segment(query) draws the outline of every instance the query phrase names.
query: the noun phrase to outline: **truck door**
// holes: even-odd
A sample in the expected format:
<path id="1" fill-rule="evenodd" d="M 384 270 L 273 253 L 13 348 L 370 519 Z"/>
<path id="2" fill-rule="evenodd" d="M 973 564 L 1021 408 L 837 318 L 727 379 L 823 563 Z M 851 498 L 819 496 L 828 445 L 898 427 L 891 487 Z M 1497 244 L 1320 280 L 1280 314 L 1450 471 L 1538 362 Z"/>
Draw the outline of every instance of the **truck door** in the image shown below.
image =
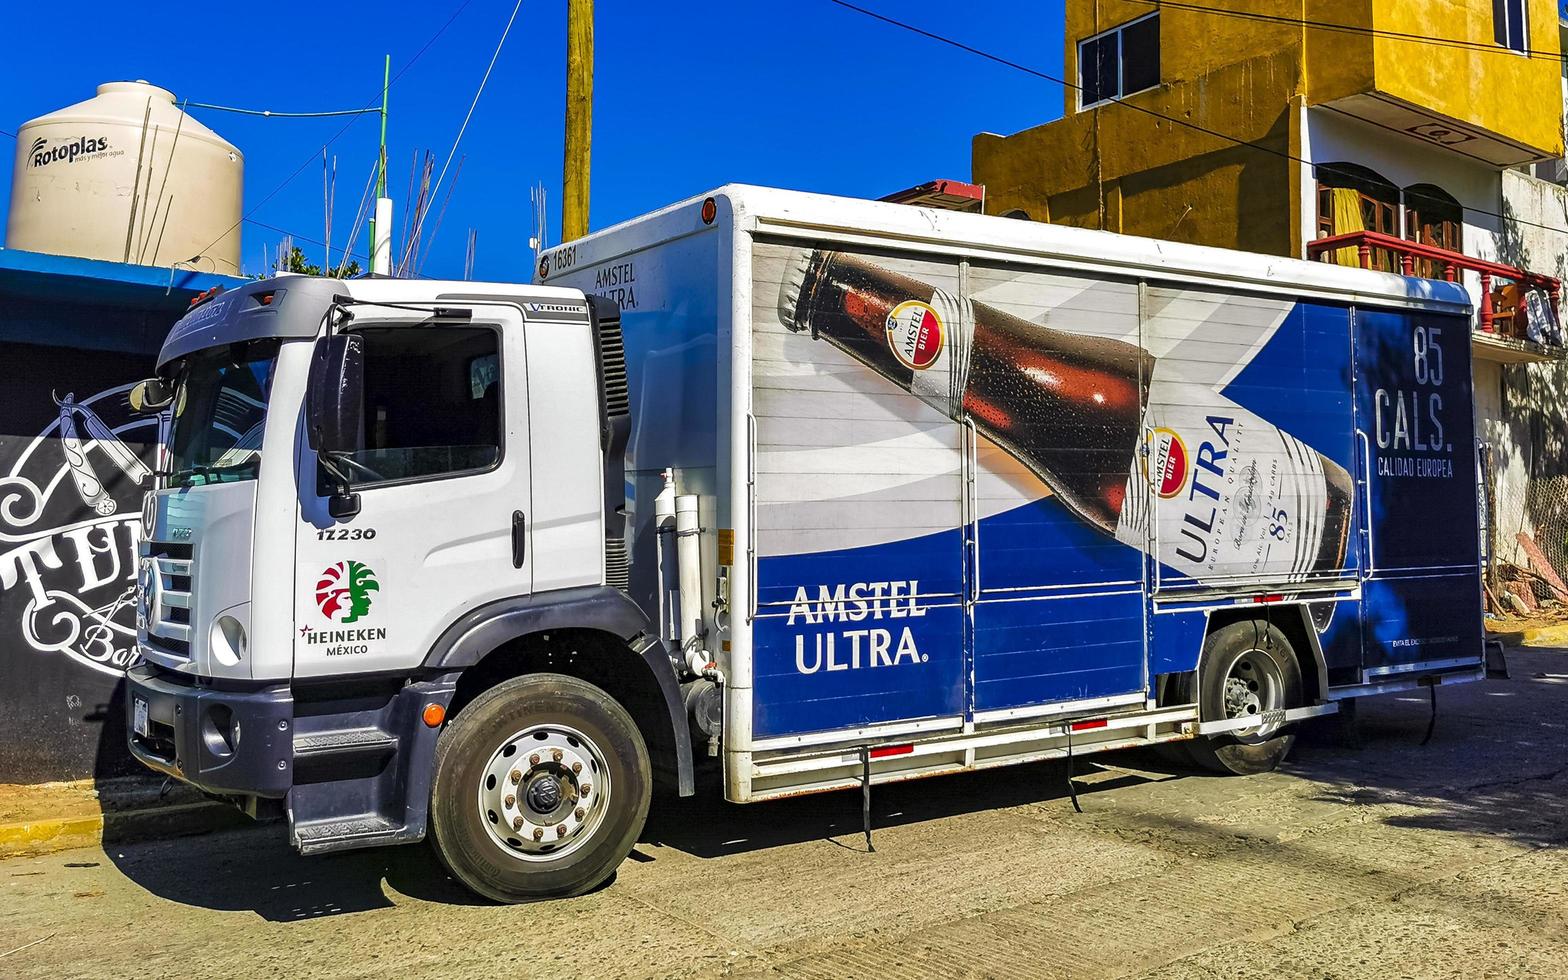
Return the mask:
<path id="1" fill-rule="evenodd" d="M 1361 479 L 1366 489 L 1364 538 L 1368 554 L 1362 601 L 1362 660 L 1367 680 L 1415 670 L 1451 667 L 1479 661 L 1482 655 L 1477 498 L 1472 405 L 1469 324 L 1465 318 L 1445 314 L 1357 309 L 1355 321 L 1356 403 Z"/>
<path id="2" fill-rule="evenodd" d="M 442 630 L 464 612 L 491 600 L 529 593 L 533 587 L 527 524 L 530 512 L 530 457 L 524 334 L 516 307 L 470 306 L 470 316 L 441 318 L 405 309 L 356 305 L 349 330 L 362 336 L 364 355 L 363 428 L 360 446 L 343 465 L 360 500 L 360 513 L 342 520 L 330 517 L 313 453 L 301 443 L 295 589 L 295 676 L 405 669 L 420 662 Z"/>

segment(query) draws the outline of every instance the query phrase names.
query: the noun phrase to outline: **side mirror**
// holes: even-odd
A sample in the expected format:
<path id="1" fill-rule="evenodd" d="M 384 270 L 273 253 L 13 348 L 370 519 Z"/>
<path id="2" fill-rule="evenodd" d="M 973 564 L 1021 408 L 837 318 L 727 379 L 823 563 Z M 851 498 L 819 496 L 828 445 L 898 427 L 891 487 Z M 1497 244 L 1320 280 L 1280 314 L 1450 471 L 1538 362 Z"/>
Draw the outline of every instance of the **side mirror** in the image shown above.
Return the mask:
<path id="1" fill-rule="evenodd" d="M 165 382 L 156 377 L 138 382 L 132 386 L 127 396 L 131 409 L 138 414 L 156 414 L 170 405 L 173 400 L 173 392 Z"/>
<path id="2" fill-rule="evenodd" d="M 338 333 L 318 341 L 314 352 L 308 384 L 306 419 L 308 445 L 317 452 L 356 449 L 359 443 L 362 417 L 364 352 L 362 336 L 355 334 Z"/>

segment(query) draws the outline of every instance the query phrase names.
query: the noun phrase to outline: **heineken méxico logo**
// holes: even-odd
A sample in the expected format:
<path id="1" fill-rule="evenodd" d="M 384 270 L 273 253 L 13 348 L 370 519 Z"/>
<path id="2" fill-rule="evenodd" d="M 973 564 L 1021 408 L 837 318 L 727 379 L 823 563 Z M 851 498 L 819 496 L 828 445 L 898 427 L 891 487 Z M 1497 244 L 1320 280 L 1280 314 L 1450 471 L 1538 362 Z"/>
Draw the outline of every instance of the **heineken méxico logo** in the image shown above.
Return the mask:
<path id="1" fill-rule="evenodd" d="M 322 613 L 329 620 L 339 623 L 353 623 L 368 615 L 372 602 L 371 593 L 379 591 L 379 584 L 372 569 L 361 562 L 349 560 L 338 562 L 326 568 L 318 578 L 316 589 L 316 602 Z"/>

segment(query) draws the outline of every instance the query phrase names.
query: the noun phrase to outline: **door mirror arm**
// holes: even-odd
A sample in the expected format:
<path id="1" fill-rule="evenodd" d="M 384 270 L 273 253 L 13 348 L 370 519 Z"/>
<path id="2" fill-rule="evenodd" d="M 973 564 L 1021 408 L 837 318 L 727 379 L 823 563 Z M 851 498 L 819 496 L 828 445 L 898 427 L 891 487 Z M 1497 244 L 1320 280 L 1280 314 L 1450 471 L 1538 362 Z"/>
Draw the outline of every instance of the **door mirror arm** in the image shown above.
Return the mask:
<path id="1" fill-rule="evenodd" d="M 340 463 L 340 458 L 337 451 L 322 448 L 317 455 L 318 466 L 331 480 L 331 490 L 328 496 L 328 514 L 335 519 L 342 519 L 354 517 L 361 511 L 360 495 L 353 490 L 352 482 Z"/>

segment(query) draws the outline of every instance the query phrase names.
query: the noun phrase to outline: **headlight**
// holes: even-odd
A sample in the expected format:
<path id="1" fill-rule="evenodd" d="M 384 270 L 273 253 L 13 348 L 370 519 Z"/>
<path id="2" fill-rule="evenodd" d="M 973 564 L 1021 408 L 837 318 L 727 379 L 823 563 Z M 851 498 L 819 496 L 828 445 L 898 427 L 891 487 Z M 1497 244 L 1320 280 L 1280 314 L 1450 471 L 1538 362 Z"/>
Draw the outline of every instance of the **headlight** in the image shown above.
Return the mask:
<path id="1" fill-rule="evenodd" d="M 152 541 L 156 515 L 157 499 L 155 490 L 144 493 L 141 509 L 141 523 L 140 540 L 145 541 Z"/>

